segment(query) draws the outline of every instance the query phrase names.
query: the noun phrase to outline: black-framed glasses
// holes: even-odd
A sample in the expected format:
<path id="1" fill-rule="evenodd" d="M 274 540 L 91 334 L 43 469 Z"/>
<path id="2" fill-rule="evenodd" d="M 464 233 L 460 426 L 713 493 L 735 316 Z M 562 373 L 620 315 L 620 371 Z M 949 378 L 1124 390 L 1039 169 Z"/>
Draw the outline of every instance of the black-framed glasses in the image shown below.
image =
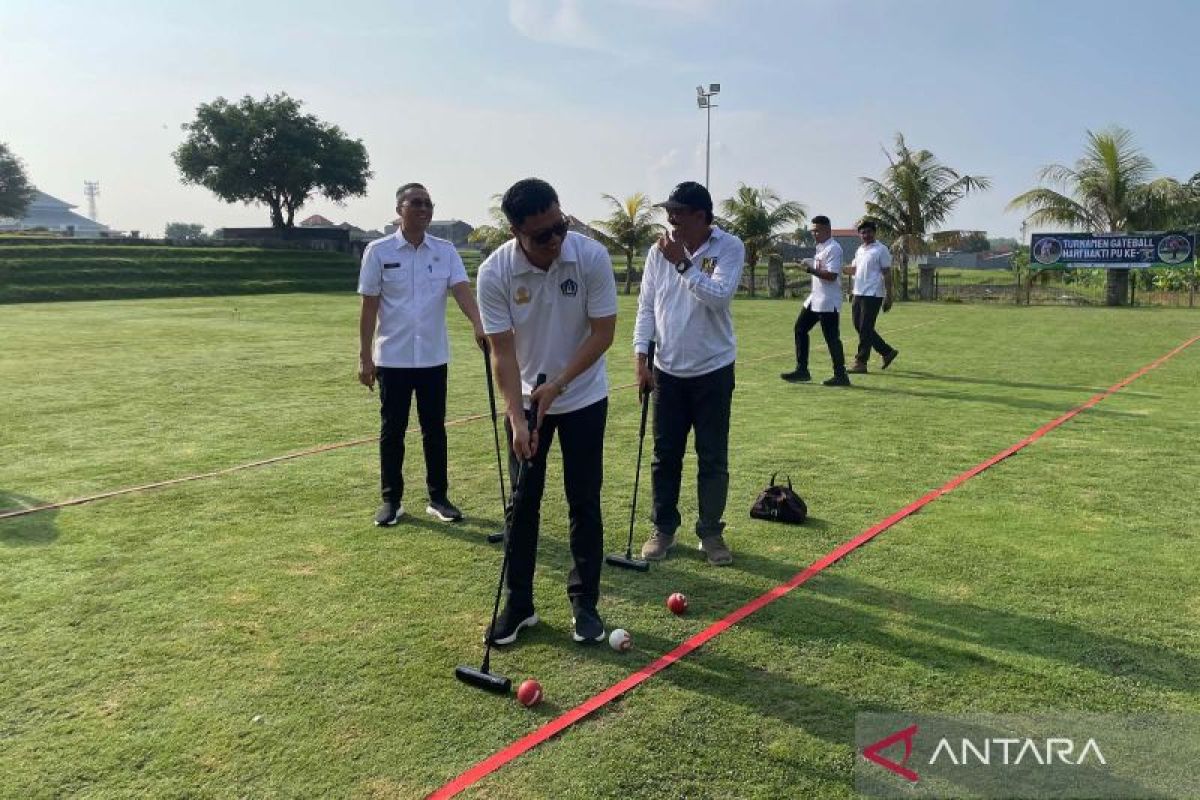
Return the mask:
<path id="1" fill-rule="evenodd" d="M 432 200 L 421 198 L 413 198 L 403 202 L 403 204 L 413 208 L 421 209 L 422 208 L 426 208 L 431 210 L 434 208 L 434 204 Z"/>
<path id="2" fill-rule="evenodd" d="M 538 245 L 546 245 L 555 237 L 563 240 L 569 230 L 569 224 L 565 216 L 557 223 L 547 228 L 537 232 L 524 234 L 533 242 Z"/>

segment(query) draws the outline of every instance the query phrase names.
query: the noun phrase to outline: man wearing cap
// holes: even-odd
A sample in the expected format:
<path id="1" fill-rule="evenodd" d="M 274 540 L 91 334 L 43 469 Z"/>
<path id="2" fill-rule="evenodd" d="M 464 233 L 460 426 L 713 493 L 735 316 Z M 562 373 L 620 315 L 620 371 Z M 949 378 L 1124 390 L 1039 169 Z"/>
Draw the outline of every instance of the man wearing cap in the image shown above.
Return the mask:
<path id="1" fill-rule="evenodd" d="M 597 611 L 603 553 L 601 494 L 608 388 L 604 354 L 613 341 L 617 310 L 616 285 L 609 253 L 600 243 L 569 230 L 555 190 L 547 182 L 534 178 L 517 181 L 503 196 L 501 207 L 515 237 L 496 250 L 480 267 L 477 290 L 486 334 L 491 344 L 492 362 L 505 403 L 505 423 L 510 442 L 509 467 L 514 484 L 521 460 L 529 461 L 522 501 L 512 509 L 508 529 L 507 600 L 487 638 L 500 646 L 514 642 L 522 628 L 538 624 L 534 606 L 533 583 L 547 458 L 554 436 L 558 435 L 569 520 L 569 540 L 574 565 L 567 579 L 567 595 L 573 610 L 573 640 L 590 644 L 605 639 L 604 623 Z M 537 404 L 536 431 L 528 432 L 528 409 Z M 536 386 L 538 374 L 548 377 L 544 385 Z"/>
<path id="2" fill-rule="evenodd" d="M 809 382 L 811 378 L 808 368 L 811 329 L 819 322 L 833 365 L 833 377 L 822 383 L 827 386 L 849 386 L 839 328 L 839 321 L 842 296 L 839 280 L 842 268 L 843 254 L 841 246 L 832 236 L 830 220 L 827 216 L 819 215 L 812 218 L 812 233 L 817 244 L 814 259 L 805 259 L 804 270 L 813 276 L 811 291 L 794 326 L 796 366 L 794 371 L 781 374 L 781 378 L 790 382 Z"/>
<path id="3" fill-rule="evenodd" d="M 881 368 L 886 369 L 897 356 L 899 351 L 888 344 L 877 331 L 876 324 L 880 311 L 888 312 L 893 305 L 893 280 L 891 268 L 891 254 L 887 247 L 876 240 L 876 222 L 869 218 L 864 218 L 857 227 L 862 243 L 856 252 L 848 272 L 853 278 L 852 321 L 860 337 L 854 364 L 847 372 L 866 375 L 868 359 L 873 348 L 882 358 Z"/>
<path id="4" fill-rule="evenodd" d="M 360 347 L 358 378 L 370 390 L 378 380 L 381 406 L 380 461 L 382 503 L 373 519 L 377 526 L 394 526 L 402 516 L 404 440 L 414 392 L 422 437 L 429 500 L 425 512 L 445 522 L 461 520 L 462 514 L 448 498 L 447 442 L 445 424 L 449 343 L 446 322 L 446 296 L 451 293 L 474 329 L 475 339 L 482 346 L 484 338 L 479 312 L 460 256 L 451 242 L 426 234 L 435 207 L 426 188 L 417 182 L 402 185 L 396 193 L 399 226 L 394 234 L 368 243 L 362 258 L 358 289 L 361 299 L 359 327 Z"/>
<path id="5" fill-rule="evenodd" d="M 663 560 L 673 545 L 682 519 L 678 508 L 683 458 L 689 432 L 694 431 L 698 465 L 697 485 L 699 517 L 695 529 L 710 565 L 731 565 L 733 557 L 723 538 L 723 517 L 728 493 L 728 442 L 736 349 L 731 310 L 744 265 L 745 249 L 741 240 L 713 225 L 713 200 L 705 187 L 693 181 L 677 185 L 664 203 L 658 205 L 666 209 L 671 230 L 650 249 L 645 262 L 634 335 L 635 369 L 640 389 L 653 392 L 652 520 L 654 532 L 641 551 L 644 559 Z M 647 364 L 648 344 L 657 342 L 654 364 Z"/>

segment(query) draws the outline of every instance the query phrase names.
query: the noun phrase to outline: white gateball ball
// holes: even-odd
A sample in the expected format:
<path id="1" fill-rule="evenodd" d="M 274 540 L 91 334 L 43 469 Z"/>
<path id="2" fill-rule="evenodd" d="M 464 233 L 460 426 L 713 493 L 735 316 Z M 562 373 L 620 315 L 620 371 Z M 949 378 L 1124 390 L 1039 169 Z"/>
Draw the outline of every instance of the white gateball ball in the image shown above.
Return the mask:
<path id="1" fill-rule="evenodd" d="M 612 648 L 619 652 L 627 652 L 632 646 L 632 639 L 629 633 L 623 629 L 619 628 L 612 631 L 609 637 L 609 643 Z"/>

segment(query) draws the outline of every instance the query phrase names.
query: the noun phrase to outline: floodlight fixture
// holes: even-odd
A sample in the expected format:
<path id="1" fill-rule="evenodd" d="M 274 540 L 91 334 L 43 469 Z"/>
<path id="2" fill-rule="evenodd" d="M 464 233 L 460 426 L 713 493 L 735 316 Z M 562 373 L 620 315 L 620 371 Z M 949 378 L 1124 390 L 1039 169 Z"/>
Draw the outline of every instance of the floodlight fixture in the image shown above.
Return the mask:
<path id="1" fill-rule="evenodd" d="M 699 96 L 703 96 L 704 94 L 704 88 L 701 84 L 696 87 L 697 95 Z"/>
<path id="2" fill-rule="evenodd" d="M 709 94 L 718 94 L 720 91 L 720 83 L 714 83 L 709 85 Z"/>

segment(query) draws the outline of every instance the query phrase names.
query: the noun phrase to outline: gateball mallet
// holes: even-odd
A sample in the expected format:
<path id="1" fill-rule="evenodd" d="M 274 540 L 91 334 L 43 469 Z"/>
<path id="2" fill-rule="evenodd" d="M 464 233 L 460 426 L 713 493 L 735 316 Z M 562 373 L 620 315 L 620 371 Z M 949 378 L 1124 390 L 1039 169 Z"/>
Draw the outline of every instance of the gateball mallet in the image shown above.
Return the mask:
<path id="1" fill-rule="evenodd" d="M 644 572 L 649 571 L 649 564 L 646 560 L 633 557 L 632 548 L 640 477 L 640 473 L 650 396 L 650 392 L 642 390 L 641 395 L 641 414 L 639 430 L 638 447 L 634 486 L 631 507 L 627 548 L 624 554 L 615 553 L 606 556 L 606 563 L 621 568 Z M 647 356 L 647 366 L 653 372 L 654 366 L 655 341 L 649 341 Z"/>
<path id="2" fill-rule="evenodd" d="M 498 694 L 507 694 L 511 687 L 511 679 L 506 676 L 490 672 L 490 657 L 492 645 L 491 633 L 495 628 L 503 586 L 511 549 L 511 537 L 506 535 L 498 583 L 491 620 L 485 640 L 485 651 L 481 666 L 477 669 L 466 665 L 460 665 L 455 668 L 455 675 L 458 680 L 482 690 Z M 512 520 L 524 500 L 526 477 L 532 465 L 532 459 L 521 461 L 508 510 L 508 524 L 510 528 Z M 529 430 L 531 437 L 537 429 L 538 407 L 535 401 L 531 406 L 529 421 Z M 545 374 L 538 374 L 535 388 L 545 383 L 546 378 Z"/>

